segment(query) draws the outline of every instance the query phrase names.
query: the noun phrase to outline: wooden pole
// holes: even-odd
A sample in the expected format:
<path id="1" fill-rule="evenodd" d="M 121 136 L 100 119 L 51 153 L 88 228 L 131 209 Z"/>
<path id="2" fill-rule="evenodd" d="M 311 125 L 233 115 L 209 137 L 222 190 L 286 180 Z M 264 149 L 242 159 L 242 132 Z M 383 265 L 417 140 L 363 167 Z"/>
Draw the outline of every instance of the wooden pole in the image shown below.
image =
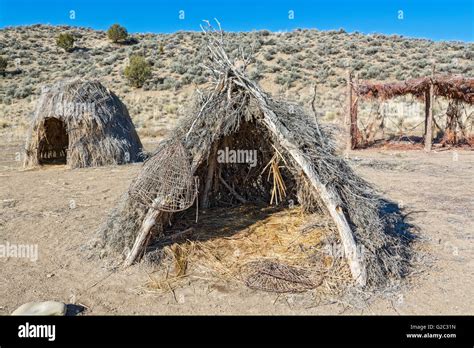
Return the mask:
<path id="1" fill-rule="evenodd" d="M 348 70 L 347 73 L 347 109 L 345 121 L 346 125 L 347 140 L 346 145 L 346 150 L 348 151 L 352 150 L 353 143 L 352 124 L 352 74 L 350 70 Z"/>
<path id="2" fill-rule="evenodd" d="M 217 164 L 217 140 L 213 145 L 209 159 L 207 176 L 202 197 L 200 206 L 201 205 L 202 209 L 206 209 L 209 208 L 209 196 L 213 181 Z"/>
<path id="3" fill-rule="evenodd" d="M 128 267 L 141 257 L 142 253 L 145 249 L 148 242 L 151 229 L 155 224 L 156 220 L 160 214 L 160 211 L 150 207 L 143 221 L 132 248 L 124 263 L 124 267 Z"/>
<path id="4" fill-rule="evenodd" d="M 425 115 L 426 119 L 425 124 L 426 124 L 425 135 L 425 151 L 430 152 L 432 147 L 433 129 L 433 115 L 434 93 L 434 84 L 433 86 L 434 78 L 434 65 L 432 71 L 432 76 L 430 84 L 429 89 L 425 94 Z"/>
<path id="5" fill-rule="evenodd" d="M 359 138 L 357 122 L 358 114 L 358 97 L 356 94 L 355 98 L 350 98 L 353 99 L 351 107 L 351 133 L 352 145 L 351 143 L 352 149 L 353 149 L 357 148 L 358 144 L 358 140 Z M 355 78 L 355 85 L 358 86 L 358 76 L 356 73 Z M 351 94 L 352 96 L 352 91 Z"/>
<path id="6" fill-rule="evenodd" d="M 423 137 L 425 145 L 426 143 L 427 136 L 428 122 L 430 105 L 430 93 L 429 89 L 425 91 L 424 101 L 425 99 L 425 113 L 424 128 L 424 132 Z"/>
<path id="7" fill-rule="evenodd" d="M 228 189 L 233 196 L 243 204 L 246 204 L 247 202 L 243 197 L 236 192 L 234 188 L 227 183 L 222 177 L 223 176 L 219 176 L 219 179 L 222 184 Z"/>

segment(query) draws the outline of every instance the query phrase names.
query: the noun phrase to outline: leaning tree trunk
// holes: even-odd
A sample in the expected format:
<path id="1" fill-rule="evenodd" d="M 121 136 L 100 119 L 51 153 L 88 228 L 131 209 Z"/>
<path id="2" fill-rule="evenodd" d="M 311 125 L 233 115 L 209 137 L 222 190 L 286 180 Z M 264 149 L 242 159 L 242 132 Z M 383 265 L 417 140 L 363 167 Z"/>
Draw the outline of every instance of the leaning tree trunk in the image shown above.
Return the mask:
<path id="1" fill-rule="evenodd" d="M 136 260 L 140 259 L 141 255 L 145 251 L 147 244 L 149 240 L 151 230 L 155 224 L 158 217 L 160 216 L 161 212 L 153 208 L 149 208 L 149 209 L 143 221 L 139 231 L 133 245 L 131 250 L 124 263 L 124 266 L 127 267 L 133 264 Z"/>
<path id="2" fill-rule="evenodd" d="M 299 149 L 295 145 L 288 141 L 284 134 L 283 126 L 276 123 L 272 115 L 265 114 L 264 122 L 267 126 L 277 137 L 280 143 L 300 166 L 318 193 L 335 223 L 338 229 L 339 233 L 349 265 L 353 277 L 358 285 L 365 286 L 367 279 L 366 272 L 362 257 L 358 250 L 352 231 L 341 207 L 336 203 L 339 201 L 337 193 L 326 186 L 320 181 L 318 176 L 313 169 L 310 163 Z"/>
<path id="3" fill-rule="evenodd" d="M 266 99 L 256 86 L 244 79 L 239 80 L 246 86 L 260 103 L 264 115 L 263 122 L 274 135 L 285 149 L 289 153 L 302 169 L 321 198 L 337 227 L 344 249 L 352 275 L 356 283 L 361 286 L 365 286 L 367 281 L 367 274 L 362 254 L 358 250 L 353 234 L 342 208 L 338 203 L 340 200 L 337 192 L 329 188 L 320 181 L 319 177 L 308 160 L 300 149 L 289 140 L 290 131 L 278 119 L 272 109 L 268 107 Z"/>

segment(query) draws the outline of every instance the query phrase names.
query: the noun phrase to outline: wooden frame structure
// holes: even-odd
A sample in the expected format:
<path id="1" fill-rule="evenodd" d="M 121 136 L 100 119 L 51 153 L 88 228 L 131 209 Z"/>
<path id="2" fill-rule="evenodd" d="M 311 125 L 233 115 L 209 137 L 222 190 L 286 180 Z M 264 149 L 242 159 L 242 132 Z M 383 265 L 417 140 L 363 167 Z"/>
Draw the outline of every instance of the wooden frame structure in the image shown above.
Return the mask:
<path id="1" fill-rule="evenodd" d="M 358 110 L 358 102 L 360 98 L 369 99 L 381 99 L 383 100 L 410 94 L 419 99 L 424 100 L 425 110 L 424 150 L 428 152 L 432 150 L 433 132 L 433 108 L 435 96 L 441 96 L 451 100 L 461 101 L 473 105 L 474 103 L 474 78 L 467 78 L 459 76 L 436 76 L 434 66 L 431 76 L 407 80 L 406 81 L 385 83 L 359 82 L 357 76 L 353 77 L 352 71 L 347 71 L 347 107 L 345 124 L 347 136 L 346 149 L 351 150 L 356 149 L 360 144 L 360 132 L 357 126 Z"/>

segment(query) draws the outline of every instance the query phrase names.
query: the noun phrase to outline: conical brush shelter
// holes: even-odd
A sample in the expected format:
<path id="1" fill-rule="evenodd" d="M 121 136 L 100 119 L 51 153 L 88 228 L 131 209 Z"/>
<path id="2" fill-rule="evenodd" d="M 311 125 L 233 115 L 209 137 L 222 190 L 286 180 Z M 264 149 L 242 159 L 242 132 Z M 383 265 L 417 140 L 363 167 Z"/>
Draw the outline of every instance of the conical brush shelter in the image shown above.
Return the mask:
<path id="1" fill-rule="evenodd" d="M 152 156 L 145 162 L 142 170 L 100 231 L 102 249 L 122 252 L 128 266 L 141 258 L 150 239 L 160 239 L 176 211 L 218 206 L 223 196 L 232 196 L 235 201 L 241 203 L 261 200 L 287 203 L 292 200 L 309 212 L 319 211 L 331 217 L 337 227 L 337 237 L 342 245 L 355 285 L 377 287 L 402 277 L 408 272 L 410 255 L 409 239 L 395 230 L 393 225 L 383 213 L 385 201 L 374 192 L 368 183 L 354 173 L 344 159 L 338 156 L 333 142 L 325 127 L 320 126 L 297 105 L 273 99 L 244 74 L 245 65 L 237 69 L 224 50 L 224 33 L 209 29 L 205 30 L 210 58 L 209 70 L 214 78 L 212 87 L 203 93 L 198 93 L 194 105 L 176 130 L 162 141 Z M 255 151 L 257 160 L 254 166 L 224 163 L 218 157 L 228 148 Z M 164 197 L 173 204 L 173 209 L 165 209 L 155 203 L 164 201 Z M 266 180 L 267 170 L 272 165 L 274 180 Z M 177 182 L 177 189 L 170 186 L 170 182 Z"/>

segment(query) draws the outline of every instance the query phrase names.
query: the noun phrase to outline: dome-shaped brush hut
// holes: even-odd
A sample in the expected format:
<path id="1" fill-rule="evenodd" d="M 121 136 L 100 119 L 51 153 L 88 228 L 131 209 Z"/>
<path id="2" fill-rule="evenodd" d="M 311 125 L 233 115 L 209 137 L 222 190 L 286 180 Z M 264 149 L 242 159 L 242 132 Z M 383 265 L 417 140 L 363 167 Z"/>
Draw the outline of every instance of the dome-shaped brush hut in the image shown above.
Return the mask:
<path id="1" fill-rule="evenodd" d="M 35 110 L 26 142 L 26 155 L 24 166 L 28 167 L 47 164 L 67 164 L 73 168 L 121 164 L 140 161 L 142 157 L 142 145 L 126 107 L 116 95 L 97 81 L 92 81 L 72 80 L 74 81 L 63 81 L 43 89 Z"/>

